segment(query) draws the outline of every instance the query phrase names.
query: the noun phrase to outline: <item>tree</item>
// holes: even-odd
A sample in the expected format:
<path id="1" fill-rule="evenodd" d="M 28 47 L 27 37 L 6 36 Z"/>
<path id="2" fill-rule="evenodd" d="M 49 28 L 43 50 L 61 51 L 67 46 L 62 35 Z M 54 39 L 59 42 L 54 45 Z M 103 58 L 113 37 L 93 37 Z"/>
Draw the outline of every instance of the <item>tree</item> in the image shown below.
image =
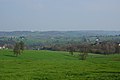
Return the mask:
<path id="1" fill-rule="evenodd" d="M 16 56 L 20 55 L 20 44 L 18 43 L 16 43 L 14 47 L 13 51 Z"/>
<path id="2" fill-rule="evenodd" d="M 71 55 L 73 55 L 74 49 L 72 46 L 68 46 L 67 49 Z"/>
<path id="3" fill-rule="evenodd" d="M 86 60 L 88 53 L 82 53 L 78 56 L 80 56 L 80 60 Z"/>
<path id="4" fill-rule="evenodd" d="M 14 47 L 13 51 L 16 56 L 17 56 L 21 54 L 22 51 L 23 53 L 24 47 L 24 42 L 22 41 L 18 42 L 17 42 Z"/>
<path id="5" fill-rule="evenodd" d="M 87 48 L 90 47 L 86 45 L 82 45 L 81 47 L 80 45 L 80 53 L 81 51 L 80 55 L 79 55 L 81 60 L 86 60 L 86 57 L 87 59 L 89 49 Z"/>
<path id="6" fill-rule="evenodd" d="M 24 42 L 22 41 L 19 42 L 20 48 L 20 49 L 23 53 L 24 49 Z"/>
<path id="7" fill-rule="evenodd" d="M 115 46 L 115 53 L 120 53 L 120 44 L 118 43 L 116 43 Z"/>

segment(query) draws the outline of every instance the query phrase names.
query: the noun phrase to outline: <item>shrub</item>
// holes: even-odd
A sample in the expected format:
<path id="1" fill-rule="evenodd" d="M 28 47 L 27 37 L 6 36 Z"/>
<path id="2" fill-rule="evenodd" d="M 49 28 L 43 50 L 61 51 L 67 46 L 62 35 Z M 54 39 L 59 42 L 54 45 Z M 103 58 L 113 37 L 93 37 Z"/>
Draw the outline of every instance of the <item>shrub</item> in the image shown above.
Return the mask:
<path id="1" fill-rule="evenodd" d="M 80 56 L 80 60 L 86 60 L 86 59 L 88 55 L 88 53 L 82 53 L 78 56 Z"/>

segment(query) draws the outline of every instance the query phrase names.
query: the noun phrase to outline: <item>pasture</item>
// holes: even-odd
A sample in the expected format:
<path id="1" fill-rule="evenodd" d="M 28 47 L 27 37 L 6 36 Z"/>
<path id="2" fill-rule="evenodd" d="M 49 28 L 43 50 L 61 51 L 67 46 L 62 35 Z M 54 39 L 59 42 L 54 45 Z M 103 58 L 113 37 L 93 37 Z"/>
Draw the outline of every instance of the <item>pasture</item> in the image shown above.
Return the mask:
<path id="1" fill-rule="evenodd" d="M 56 51 L 45 51 L 27 50 L 21 55 L 17 57 L 13 55 L 13 54 L 12 50 L 0 50 L 0 80 L 120 80 L 120 54 L 110 55 L 91 54 L 90 52 L 86 60 L 79 60 L 79 58 L 78 53 L 74 53 L 74 56 L 70 55 L 68 52 Z"/>

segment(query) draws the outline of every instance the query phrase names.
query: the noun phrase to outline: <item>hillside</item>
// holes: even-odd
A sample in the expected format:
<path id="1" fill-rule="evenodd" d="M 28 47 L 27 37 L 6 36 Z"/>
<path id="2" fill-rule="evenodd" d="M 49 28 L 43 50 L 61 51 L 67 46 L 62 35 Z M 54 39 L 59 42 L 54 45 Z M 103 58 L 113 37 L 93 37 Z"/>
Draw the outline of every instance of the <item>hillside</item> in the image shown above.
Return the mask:
<path id="1" fill-rule="evenodd" d="M 0 80 L 39 80 L 120 80 L 120 55 L 116 54 L 117 55 L 107 55 L 109 56 L 94 54 L 89 54 L 89 55 L 85 61 L 79 60 L 79 59 L 77 55 L 79 53 L 74 53 L 74 56 L 69 55 L 68 52 L 50 51 L 36 51 L 30 50 L 26 51 L 21 55 L 17 57 L 14 56 L 12 51 L 10 50 L 0 50 Z"/>
<path id="2" fill-rule="evenodd" d="M 91 30 L 86 31 L 82 30 L 84 31 L 33 31 L 35 32 L 31 31 L 16 31 L 8 32 L 0 31 L 0 37 L 7 36 L 35 36 L 44 37 L 42 36 L 46 37 L 44 36 L 48 37 L 47 36 L 51 37 L 55 37 L 56 36 L 58 37 L 62 36 L 66 36 L 67 37 L 68 36 L 73 37 L 77 36 L 75 37 L 84 36 L 98 36 L 103 35 L 101 36 L 114 35 L 120 35 L 120 31 L 97 31 L 93 30 L 89 31 Z"/>

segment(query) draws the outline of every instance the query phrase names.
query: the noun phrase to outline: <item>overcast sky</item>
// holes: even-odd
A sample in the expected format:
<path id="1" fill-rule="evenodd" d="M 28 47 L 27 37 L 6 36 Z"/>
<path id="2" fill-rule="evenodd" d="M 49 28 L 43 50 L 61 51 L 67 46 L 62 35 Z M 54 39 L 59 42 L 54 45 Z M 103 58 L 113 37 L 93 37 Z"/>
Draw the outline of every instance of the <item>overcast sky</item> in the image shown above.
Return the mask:
<path id="1" fill-rule="evenodd" d="M 55 30 L 59 31 L 76 30 L 120 30 L 120 0 L 0 0 L 0 31 L 13 31 L 17 30 L 32 31 L 48 31 Z"/>

